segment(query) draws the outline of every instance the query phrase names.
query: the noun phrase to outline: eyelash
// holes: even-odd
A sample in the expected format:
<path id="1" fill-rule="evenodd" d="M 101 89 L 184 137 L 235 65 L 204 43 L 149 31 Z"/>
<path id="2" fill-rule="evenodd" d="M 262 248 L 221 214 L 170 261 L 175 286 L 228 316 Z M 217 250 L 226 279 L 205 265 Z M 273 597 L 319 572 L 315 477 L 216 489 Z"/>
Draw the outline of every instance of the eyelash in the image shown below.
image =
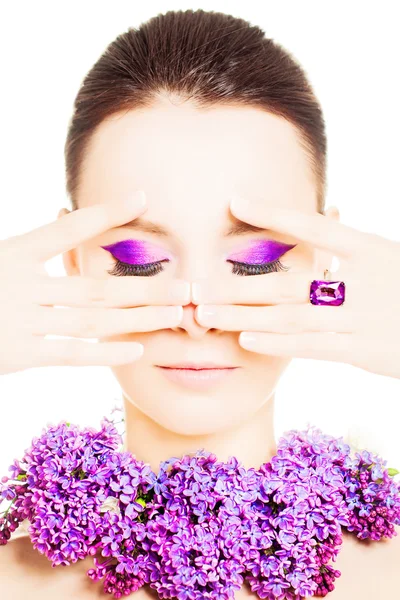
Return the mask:
<path id="1" fill-rule="evenodd" d="M 163 271 L 164 269 L 161 262 L 169 262 L 169 260 L 155 262 L 144 265 L 132 265 L 115 259 L 116 263 L 112 269 L 107 271 L 109 274 L 117 276 L 154 276 Z M 271 272 L 286 271 L 290 268 L 285 266 L 277 259 L 268 263 L 260 264 L 250 264 L 233 261 L 229 261 L 233 266 L 232 273 L 242 276 L 249 276 L 265 274 Z"/>

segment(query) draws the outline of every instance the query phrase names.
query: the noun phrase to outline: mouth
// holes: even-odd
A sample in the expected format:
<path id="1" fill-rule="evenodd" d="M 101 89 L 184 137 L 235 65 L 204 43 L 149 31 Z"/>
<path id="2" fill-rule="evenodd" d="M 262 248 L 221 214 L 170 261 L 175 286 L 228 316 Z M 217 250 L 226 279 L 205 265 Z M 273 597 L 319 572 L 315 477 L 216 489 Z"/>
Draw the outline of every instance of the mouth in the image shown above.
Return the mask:
<path id="1" fill-rule="evenodd" d="M 192 363 L 186 362 L 170 365 L 156 365 L 169 380 L 177 384 L 193 389 L 207 389 L 227 378 L 241 367 L 223 365 L 212 363 Z"/>
<path id="2" fill-rule="evenodd" d="M 214 362 L 205 362 L 201 363 L 189 362 L 181 362 L 183 363 L 178 363 L 167 365 L 155 365 L 158 367 L 168 369 L 175 369 L 198 370 L 203 370 L 226 369 L 230 369 L 239 368 L 231 365 L 222 364 L 218 364 Z"/>

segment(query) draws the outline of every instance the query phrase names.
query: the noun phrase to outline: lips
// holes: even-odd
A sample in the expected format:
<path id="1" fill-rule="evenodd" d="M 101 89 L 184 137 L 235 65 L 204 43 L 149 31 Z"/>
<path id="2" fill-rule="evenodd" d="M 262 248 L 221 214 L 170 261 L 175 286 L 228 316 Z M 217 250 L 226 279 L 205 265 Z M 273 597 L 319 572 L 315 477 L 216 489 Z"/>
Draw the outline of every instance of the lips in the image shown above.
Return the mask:
<path id="1" fill-rule="evenodd" d="M 203 370 L 208 369 L 206 370 L 217 369 L 229 369 L 236 368 L 235 366 L 223 364 L 218 364 L 214 362 L 204 362 L 200 363 L 190 362 L 186 361 L 188 362 L 184 362 L 166 365 L 156 365 L 162 368 L 173 369 L 182 369 L 199 370 Z"/>
<path id="2" fill-rule="evenodd" d="M 212 362 L 197 363 L 191 362 L 184 362 L 171 365 L 155 365 L 167 379 L 176 385 L 182 386 L 193 390 L 202 391 L 206 391 L 218 384 L 232 377 L 234 372 L 240 367 L 229 366 Z"/>

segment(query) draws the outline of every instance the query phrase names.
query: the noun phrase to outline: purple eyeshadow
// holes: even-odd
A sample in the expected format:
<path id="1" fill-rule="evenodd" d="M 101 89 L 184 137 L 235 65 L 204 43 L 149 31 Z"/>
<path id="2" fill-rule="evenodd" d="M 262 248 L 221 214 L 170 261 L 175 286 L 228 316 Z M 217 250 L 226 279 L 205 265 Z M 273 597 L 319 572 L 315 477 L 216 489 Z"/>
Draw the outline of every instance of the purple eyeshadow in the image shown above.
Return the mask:
<path id="1" fill-rule="evenodd" d="M 272 240 L 266 240 L 255 240 L 248 245 L 246 249 L 229 255 L 228 260 L 238 262 L 253 264 L 261 264 L 271 262 L 279 258 L 285 253 L 293 248 L 298 244 L 288 244 Z"/>
<path id="2" fill-rule="evenodd" d="M 172 258 L 171 256 L 163 250 L 158 248 L 152 244 L 142 240 L 123 240 L 116 243 L 100 247 L 108 251 L 117 259 L 122 262 L 130 264 L 141 265 L 164 260 Z"/>

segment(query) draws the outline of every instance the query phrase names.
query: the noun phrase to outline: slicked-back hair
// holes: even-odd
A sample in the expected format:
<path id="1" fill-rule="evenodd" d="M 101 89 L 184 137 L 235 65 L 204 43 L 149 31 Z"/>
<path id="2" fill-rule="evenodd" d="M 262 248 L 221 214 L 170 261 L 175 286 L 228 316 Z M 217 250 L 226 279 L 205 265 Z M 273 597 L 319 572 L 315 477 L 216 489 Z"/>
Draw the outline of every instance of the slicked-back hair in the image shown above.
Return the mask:
<path id="1" fill-rule="evenodd" d="M 294 126 L 300 144 L 306 154 L 311 176 L 316 188 L 317 210 L 323 214 L 326 191 L 326 142 L 325 125 L 321 108 L 303 69 L 295 58 L 273 39 L 267 37 L 261 28 L 242 19 L 224 13 L 200 10 L 170 11 L 154 16 L 136 28 L 130 28 L 112 41 L 86 75 L 75 99 L 73 113 L 69 123 L 65 147 L 66 188 L 74 211 L 77 207 L 77 197 L 89 142 L 97 126 L 107 117 L 139 108 L 150 108 L 160 94 L 191 102 L 199 110 L 219 105 L 255 107 L 286 119 Z"/>

